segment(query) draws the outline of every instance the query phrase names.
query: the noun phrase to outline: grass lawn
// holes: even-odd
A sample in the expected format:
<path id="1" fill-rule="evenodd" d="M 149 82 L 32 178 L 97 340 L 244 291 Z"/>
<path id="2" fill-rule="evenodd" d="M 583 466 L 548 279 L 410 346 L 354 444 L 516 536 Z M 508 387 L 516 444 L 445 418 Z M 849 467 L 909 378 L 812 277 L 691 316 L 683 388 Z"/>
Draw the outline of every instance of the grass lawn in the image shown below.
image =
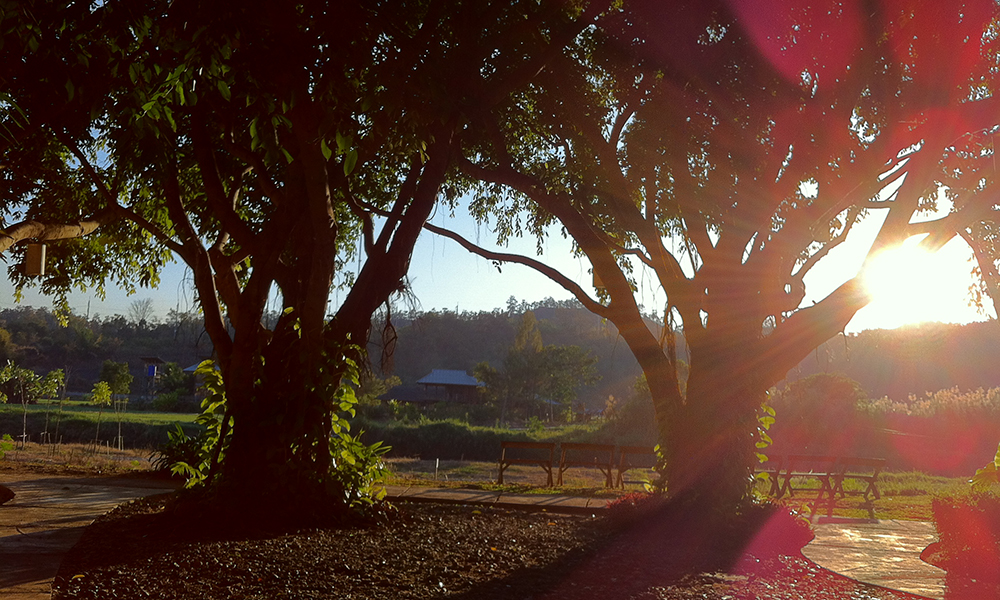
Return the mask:
<path id="1" fill-rule="evenodd" d="M 136 423 L 148 425 L 169 425 L 175 423 L 193 423 L 197 414 L 193 413 L 152 412 L 138 411 L 127 411 L 122 414 L 122 422 Z M 101 411 L 98 407 L 82 401 L 65 401 L 61 413 L 62 418 L 79 418 L 96 422 Z M 29 415 L 43 415 L 47 413 L 53 416 L 60 413 L 59 405 L 55 402 L 42 401 L 37 404 L 27 406 Z M 0 415 L 20 415 L 24 412 L 21 404 L 0 404 Z M 114 411 L 111 407 L 105 407 L 100 419 L 104 422 L 116 419 Z"/>
<path id="2" fill-rule="evenodd" d="M 390 485 L 407 485 L 468 488 L 515 493 L 550 494 L 563 494 L 588 497 L 613 499 L 625 493 L 641 490 L 640 486 L 634 485 L 625 490 L 609 489 L 604 486 L 604 476 L 596 469 L 573 468 L 564 472 L 564 485 L 560 487 L 547 487 L 546 472 L 537 466 L 513 465 L 507 468 L 504 474 L 505 482 L 503 486 L 496 484 L 498 463 L 490 462 L 448 460 L 435 461 L 412 458 L 389 458 L 388 462 L 390 475 L 386 482 Z M 553 480 L 557 479 L 557 470 L 553 468 Z"/>
<path id="3" fill-rule="evenodd" d="M 390 458 L 388 462 L 390 474 L 386 484 L 467 488 L 504 491 L 514 493 L 561 494 L 612 499 L 623 494 L 642 490 L 641 485 L 628 485 L 625 490 L 605 488 L 602 474 L 595 469 L 570 469 L 564 475 L 564 487 L 546 487 L 546 473 L 539 467 L 514 465 L 505 470 L 505 485 L 497 485 L 497 463 L 448 460 L 437 461 L 412 458 Z M 888 472 L 880 475 L 877 484 L 881 494 L 881 499 L 866 501 L 859 495 L 849 495 L 845 498 L 837 498 L 833 512 L 834 516 L 854 518 L 933 521 L 931 502 L 935 496 L 962 492 L 968 490 L 968 479 L 930 476 L 919 472 Z M 779 502 L 805 515 L 813 515 L 817 494 L 807 491 L 799 491 L 794 496 L 781 498 Z M 845 484 L 845 491 L 863 491 L 861 485 L 849 479 Z M 640 480 L 643 474 L 635 469 L 626 480 Z M 824 503 L 816 512 L 825 516 L 827 508 Z M 819 490 L 819 482 L 814 480 L 814 489 Z"/>
<path id="4" fill-rule="evenodd" d="M 849 495 L 845 498 L 837 497 L 833 512 L 834 516 L 843 517 L 888 520 L 892 519 L 905 520 L 934 521 L 930 504 L 935 496 L 965 492 L 969 490 L 968 478 L 950 478 L 927 475 L 920 472 L 889 472 L 880 474 L 876 483 L 882 498 L 865 500 L 859 495 Z M 785 496 L 779 502 L 807 515 L 827 515 L 827 505 L 815 506 L 816 494 L 804 490 L 791 497 Z M 857 482 L 848 479 L 844 485 L 845 491 L 861 492 L 864 488 Z M 814 480 L 814 488 L 818 490 L 820 486 L 819 482 Z"/>

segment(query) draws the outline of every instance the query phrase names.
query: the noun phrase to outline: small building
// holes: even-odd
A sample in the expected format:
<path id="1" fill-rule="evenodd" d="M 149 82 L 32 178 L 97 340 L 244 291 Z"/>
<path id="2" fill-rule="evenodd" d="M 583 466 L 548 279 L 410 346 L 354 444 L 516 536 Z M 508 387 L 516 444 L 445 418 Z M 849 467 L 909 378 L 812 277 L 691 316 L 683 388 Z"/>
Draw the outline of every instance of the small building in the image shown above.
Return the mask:
<path id="1" fill-rule="evenodd" d="M 442 401 L 462 403 L 473 403 L 477 401 L 477 389 L 486 385 L 464 371 L 456 370 L 434 369 L 431 373 L 418 380 L 416 383 L 424 388 L 425 401 Z"/>
<path id="2" fill-rule="evenodd" d="M 146 377 L 155 378 L 159 376 L 162 366 L 166 364 L 166 362 L 158 357 L 140 357 L 140 359 L 144 365 L 144 373 Z"/>

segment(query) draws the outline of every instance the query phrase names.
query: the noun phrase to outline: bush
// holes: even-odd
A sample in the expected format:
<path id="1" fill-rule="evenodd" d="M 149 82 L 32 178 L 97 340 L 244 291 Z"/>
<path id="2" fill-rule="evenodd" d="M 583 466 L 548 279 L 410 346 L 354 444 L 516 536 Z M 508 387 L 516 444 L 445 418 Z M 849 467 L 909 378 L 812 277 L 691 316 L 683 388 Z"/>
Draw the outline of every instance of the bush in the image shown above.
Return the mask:
<path id="1" fill-rule="evenodd" d="M 468 460 L 497 461 L 501 440 L 532 441 L 526 432 L 513 432 L 505 429 L 471 426 L 466 423 L 455 420 L 405 424 L 398 423 L 390 424 L 369 422 L 359 419 L 352 424 L 352 429 L 358 428 L 367 431 L 366 440 L 380 440 L 392 448 L 391 455 L 396 456 Z"/>
<path id="2" fill-rule="evenodd" d="M 161 394 L 155 397 L 152 401 L 152 409 L 161 412 L 175 412 L 178 410 L 180 403 L 180 391 L 175 390 L 171 392 Z"/>
<path id="3" fill-rule="evenodd" d="M 202 445 L 201 436 L 191 437 L 177 424 L 174 431 L 168 432 L 168 441 L 157 448 L 156 457 L 153 463 L 153 468 L 158 471 L 167 472 L 172 472 L 172 466 L 178 463 L 196 464 L 199 459 Z"/>
<path id="4" fill-rule="evenodd" d="M 612 437 L 598 425 L 573 425 L 540 431 L 514 430 L 503 427 L 489 427 L 470 425 L 460 420 L 432 421 L 425 419 L 421 422 L 404 424 L 369 421 L 360 417 L 352 420 L 352 430 L 365 430 L 367 440 L 380 440 L 392 448 L 390 455 L 398 457 L 421 457 L 427 459 L 437 458 L 451 460 L 497 461 L 499 454 L 501 441 L 528 441 L 597 443 L 610 444 L 630 444 L 631 442 Z"/>
<path id="5" fill-rule="evenodd" d="M 977 491 L 966 494 L 939 497 L 933 500 L 932 507 L 940 542 L 927 550 L 933 555 L 933 562 L 947 571 L 947 588 L 957 597 L 1000 598 L 1000 495 Z"/>
<path id="6" fill-rule="evenodd" d="M 4 434 L 0 440 L 0 459 L 4 459 L 6 452 L 13 450 L 13 441 L 12 437 L 8 434 Z"/>
<path id="7" fill-rule="evenodd" d="M 662 494 L 643 492 L 631 492 L 608 502 L 606 516 L 610 521 L 620 524 L 631 524 L 647 519 L 655 512 L 664 507 L 666 499 Z"/>

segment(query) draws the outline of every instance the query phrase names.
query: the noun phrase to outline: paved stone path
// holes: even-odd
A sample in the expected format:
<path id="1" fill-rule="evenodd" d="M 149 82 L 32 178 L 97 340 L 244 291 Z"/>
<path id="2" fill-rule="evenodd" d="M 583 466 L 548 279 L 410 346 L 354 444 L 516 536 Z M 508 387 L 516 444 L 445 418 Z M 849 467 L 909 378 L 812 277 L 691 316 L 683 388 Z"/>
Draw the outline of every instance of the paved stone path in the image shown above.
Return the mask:
<path id="1" fill-rule="evenodd" d="M 40 600 L 50 598 L 51 583 L 66 552 L 78 541 L 84 530 L 95 518 L 127 500 L 164 492 L 177 486 L 169 483 L 147 480 L 132 480 L 125 478 L 82 478 L 61 476 L 0 473 L 0 481 L 16 493 L 15 498 L 0 507 L 0 600 Z"/>
<path id="2" fill-rule="evenodd" d="M 802 551 L 805 556 L 825 568 L 856 580 L 939 600 L 945 596 L 945 571 L 922 561 L 919 554 L 930 544 L 938 540 L 934 524 L 928 522 L 883 520 L 879 521 L 839 519 L 825 519 L 814 527 L 816 538 Z"/>
<path id="3" fill-rule="evenodd" d="M 76 543 L 86 526 L 98 516 L 125 501 L 162 492 L 177 487 L 169 482 L 140 479 L 114 478 L 84 478 L 24 474 L 14 476 L 0 472 L 0 482 L 14 490 L 18 496 L 0 508 L 0 600 L 41 600 L 50 598 L 51 583 L 65 553 Z M 944 598 L 944 572 L 921 561 L 918 554 L 936 538 L 933 524 L 907 521 L 873 521 L 841 520 L 825 519 L 816 526 L 816 538 L 802 553 L 821 566 L 857 580 L 936 599 Z M 486 491 L 387 486 L 390 498 L 503 506 L 530 506 L 556 512 L 599 512 L 608 501 L 576 497 L 503 493 Z"/>

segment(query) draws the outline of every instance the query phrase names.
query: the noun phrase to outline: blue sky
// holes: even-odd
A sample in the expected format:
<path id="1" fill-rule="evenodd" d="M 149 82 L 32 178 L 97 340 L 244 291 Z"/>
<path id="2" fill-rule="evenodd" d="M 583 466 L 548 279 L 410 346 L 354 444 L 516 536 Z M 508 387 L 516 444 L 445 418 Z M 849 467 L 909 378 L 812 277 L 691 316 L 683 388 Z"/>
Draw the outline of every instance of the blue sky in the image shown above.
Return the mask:
<path id="1" fill-rule="evenodd" d="M 416 245 L 410 273 L 411 288 L 419 301 L 417 308 L 426 311 L 437 309 L 468 311 L 490 310 L 504 306 L 510 296 L 531 302 L 546 298 L 565 299 L 571 295 L 548 279 L 525 266 L 506 264 L 499 272 L 493 264 L 469 253 L 452 241 L 424 232 Z M 935 259 L 917 264 L 895 264 L 887 268 L 891 291 L 860 312 L 848 328 L 848 332 L 876 328 L 894 328 L 916 319 L 963 323 L 987 318 L 967 306 L 971 253 L 964 243 L 956 239 L 945 247 Z M 161 285 L 155 290 L 141 289 L 131 297 L 116 289 L 108 290 L 107 299 L 103 301 L 92 294 L 74 294 L 70 303 L 75 313 L 107 316 L 127 313 L 129 304 L 138 299 L 151 298 L 157 315 L 163 315 L 170 309 L 188 310 L 194 307 L 194 296 L 185 280 L 186 268 L 174 263 L 165 270 Z M 820 299 L 858 272 L 879 223 L 875 217 L 852 232 L 851 240 L 818 264 L 807 280 L 807 304 Z M 592 291 L 588 261 L 572 257 L 571 244 L 554 227 L 544 246 L 545 253 L 540 259 Z M 487 244 L 493 240 L 491 232 L 467 216 L 449 217 L 439 213 L 433 220 L 436 224 L 453 228 L 468 238 Z M 640 300 L 647 308 L 661 314 L 663 297 L 651 277 L 640 277 Z M 515 238 L 508 250 L 534 256 L 536 242 L 531 238 Z M 14 306 L 12 287 L 4 272 L 0 285 L 0 308 Z M 30 306 L 51 306 L 51 300 L 28 290 L 22 304 Z M 335 292 L 331 297 L 333 307 L 339 303 L 341 295 Z"/>

